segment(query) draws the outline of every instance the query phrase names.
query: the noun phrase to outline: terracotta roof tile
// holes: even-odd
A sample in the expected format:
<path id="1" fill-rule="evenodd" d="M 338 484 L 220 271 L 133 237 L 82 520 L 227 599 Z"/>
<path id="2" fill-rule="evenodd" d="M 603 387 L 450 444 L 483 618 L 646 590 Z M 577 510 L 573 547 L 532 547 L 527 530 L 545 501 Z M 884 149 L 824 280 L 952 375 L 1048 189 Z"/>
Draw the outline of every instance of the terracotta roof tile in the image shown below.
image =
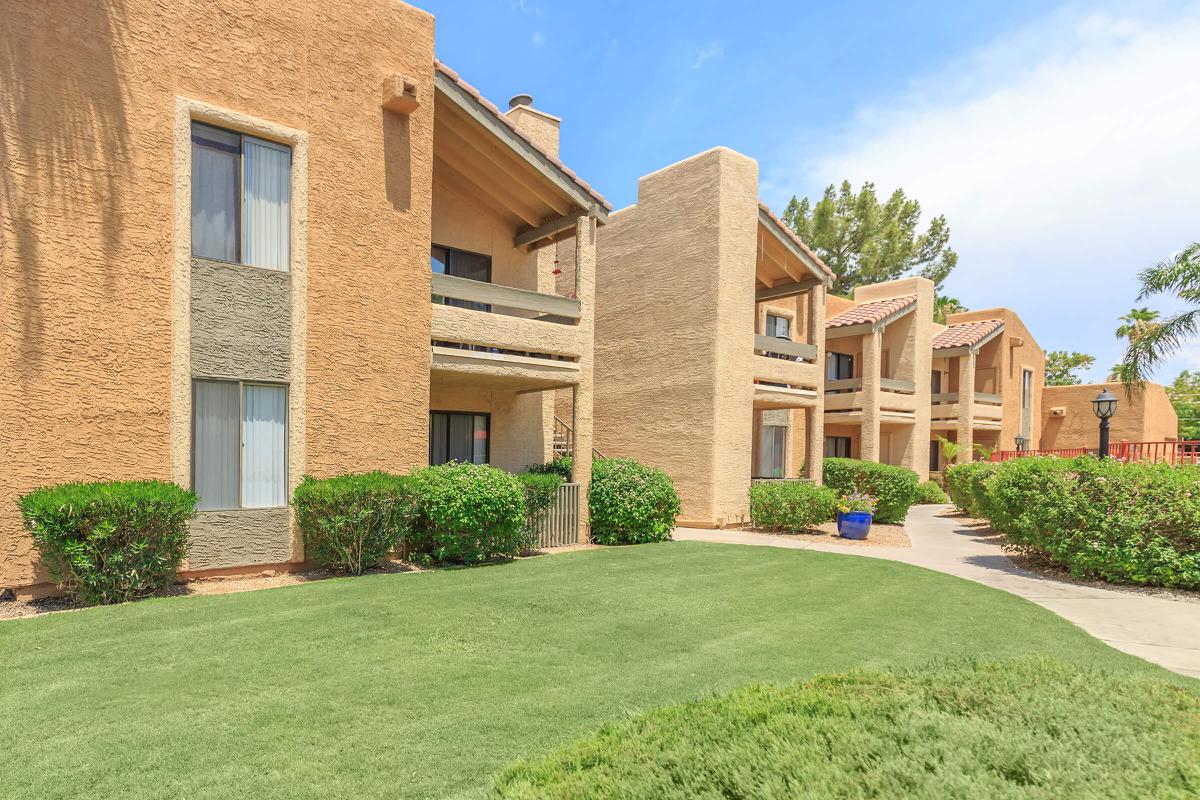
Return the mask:
<path id="1" fill-rule="evenodd" d="M 611 211 L 612 206 L 603 196 L 558 159 L 555 155 L 548 152 L 537 144 L 525 133 L 517 128 L 514 122 L 495 105 L 489 101 L 476 89 L 461 78 L 458 73 L 435 58 L 435 68 L 462 88 L 486 109 L 561 171 L 565 176 L 593 198 L 607 211 Z"/>
<path id="2" fill-rule="evenodd" d="M 803 240 L 760 199 L 759 206 L 780 229 L 783 233 L 811 258 L 828 277 L 836 277 L 832 271 Z"/>
<path id="3" fill-rule="evenodd" d="M 960 347 L 970 347 L 1003 326 L 1003 320 L 991 319 L 951 325 L 934 337 L 932 346 L 934 350 Z"/>
<path id="4" fill-rule="evenodd" d="M 863 303 L 852 308 L 827 320 L 826 328 L 842 327 L 861 324 L 872 324 L 880 321 L 915 304 L 917 300 L 916 294 Z"/>

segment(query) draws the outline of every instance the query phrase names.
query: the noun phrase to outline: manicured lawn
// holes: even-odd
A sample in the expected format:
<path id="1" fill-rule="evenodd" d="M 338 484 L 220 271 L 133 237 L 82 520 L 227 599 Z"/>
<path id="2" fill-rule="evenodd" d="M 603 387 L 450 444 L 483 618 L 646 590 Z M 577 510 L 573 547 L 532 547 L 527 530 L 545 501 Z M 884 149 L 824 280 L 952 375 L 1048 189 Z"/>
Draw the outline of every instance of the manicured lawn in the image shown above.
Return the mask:
<path id="1" fill-rule="evenodd" d="M 495 773 L 514 759 L 570 743 L 629 711 L 693 699 L 756 681 L 788 682 L 824 672 L 870 667 L 921 665 L 940 657 L 981 656 L 999 659 L 1033 652 L 1126 674 L 1171 677 L 1159 668 L 1112 650 L 1068 623 L 1019 598 L 951 577 L 881 560 L 799 551 L 688 543 L 672 543 L 543 557 L 496 566 L 405 575 L 377 575 L 233 595 L 165 599 L 0 624 L 0 694 L 5 742 L 0 751 L 0 798 L 17 798 L 479 797 L 491 794 Z"/>

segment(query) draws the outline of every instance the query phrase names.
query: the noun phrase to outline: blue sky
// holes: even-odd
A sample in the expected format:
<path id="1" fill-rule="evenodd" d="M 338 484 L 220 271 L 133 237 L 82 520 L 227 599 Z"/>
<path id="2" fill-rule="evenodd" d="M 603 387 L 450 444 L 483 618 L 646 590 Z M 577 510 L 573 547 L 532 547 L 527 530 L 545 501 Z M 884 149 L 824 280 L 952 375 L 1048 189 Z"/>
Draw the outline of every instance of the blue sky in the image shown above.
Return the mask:
<path id="1" fill-rule="evenodd" d="M 779 210 L 793 194 L 815 196 L 830 182 L 874 180 L 883 194 L 900 185 L 930 213 L 946 213 L 961 262 L 945 288 L 971 308 L 1009 305 L 1021 314 L 1045 349 L 1076 349 L 1098 356 L 1091 378 L 1101 380 L 1122 349 L 1113 335 L 1117 317 L 1135 304 L 1135 273 L 1200 236 L 1200 2 L 1050 4 L 1043 2 L 674 3 L 418 0 L 437 20 L 437 54 L 502 108 L 511 94 L 529 92 L 539 108 L 563 118 L 562 158 L 619 208 L 636 201 L 636 178 L 714 145 L 730 146 L 759 160 L 762 198 Z M 1192 347 L 1168 364 L 1157 377 L 1168 381 L 1180 368 L 1200 369 L 1200 347 Z M 1170 311 L 1179 306 L 1154 300 L 1142 304 Z"/>

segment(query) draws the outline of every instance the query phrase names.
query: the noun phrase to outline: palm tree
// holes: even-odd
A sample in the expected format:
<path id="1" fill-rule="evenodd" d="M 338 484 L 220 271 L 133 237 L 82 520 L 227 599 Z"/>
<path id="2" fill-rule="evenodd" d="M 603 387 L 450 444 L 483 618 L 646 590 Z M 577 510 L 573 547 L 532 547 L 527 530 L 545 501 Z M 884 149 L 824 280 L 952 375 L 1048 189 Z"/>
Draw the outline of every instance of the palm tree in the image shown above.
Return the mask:
<path id="1" fill-rule="evenodd" d="M 1129 313 L 1119 318 L 1123 324 L 1118 327 L 1116 331 L 1117 338 L 1128 338 L 1131 342 L 1142 335 L 1147 331 L 1157 326 L 1156 320 L 1160 317 L 1159 312 L 1146 308 L 1134 308 Z M 1144 298 L 1145 291 L 1138 299 Z"/>
<path id="2" fill-rule="evenodd" d="M 1141 290 L 1138 299 L 1143 300 L 1150 296 L 1169 292 L 1192 305 L 1189 310 L 1174 314 L 1161 322 L 1154 322 L 1130 340 L 1124 359 L 1116 370 L 1128 392 L 1143 383 L 1160 363 L 1200 332 L 1200 242 L 1194 242 L 1173 257 L 1144 270 L 1139 276 Z"/>
<path id="3" fill-rule="evenodd" d="M 946 324 L 946 319 L 948 315 L 964 312 L 968 310 L 958 299 L 939 294 L 935 297 L 934 314 L 934 322 L 941 324 Z"/>
<path id="4" fill-rule="evenodd" d="M 939 435 L 936 436 L 940 444 L 941 452 L 947 466 L 955 462 L 960 453 L 964 451 L 963 445 Z"/>

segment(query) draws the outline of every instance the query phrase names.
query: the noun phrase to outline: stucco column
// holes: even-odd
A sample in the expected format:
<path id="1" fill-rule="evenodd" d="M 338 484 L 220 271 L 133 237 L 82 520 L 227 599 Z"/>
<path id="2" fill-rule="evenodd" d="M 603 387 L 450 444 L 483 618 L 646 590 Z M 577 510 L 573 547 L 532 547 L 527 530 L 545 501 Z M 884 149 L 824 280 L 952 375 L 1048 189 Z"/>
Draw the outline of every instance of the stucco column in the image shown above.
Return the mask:
<path id="1" fill-rule="evenodd" d="M 823 482 L 824 436 L 824 380 L 818 384 L 816 401 L 813 407 L 805 410 L 806 460 L 804 476 L 819 484 Z M 825 373 L 826 350 L 825 341 L 825 314 L 826 290 L 824 286 L 816 286 L 808 292 L 807 325 L 807 342 L 816 346 L 817 350 L 816 363 L 823 376 Z"/>
<path id="2" fill-rule="evenodd" d="M 583 336 L 579 383 L 574 387 L 572 428 L 574 434 L 573 481 L 580 486 L 579 531 L 580 543 L 589 542 L 590 532 L 587 498 L 592 473 L 594 384 L 593 379 L 595 302 L 596 224 L 594 218 L 585 215 L 577 220 L 575 241 L 576 293 L 581 309 L 580 330 Z"/>
<path id="3" fill-rule="evenodd" d="M 958 386 L 958 394 L 959 412 L 956 426 L 957 440 L 960 446 L 957 462 L 962 463 L 973 460 L 973 411 L 975 399 L 975 390 L 976 354 L 973 352 L 959 357 Z"/>
<path id="4" fill-rule="evenodd" d="M 860 457 L 864 460 L 875 462 L 880 461 L 880 408 L 881 404 L 880 387 L 881 375 L 882 331 L 874 331 L 863 336 L 862 392 L 862 421 L 860 443 Z"/>

